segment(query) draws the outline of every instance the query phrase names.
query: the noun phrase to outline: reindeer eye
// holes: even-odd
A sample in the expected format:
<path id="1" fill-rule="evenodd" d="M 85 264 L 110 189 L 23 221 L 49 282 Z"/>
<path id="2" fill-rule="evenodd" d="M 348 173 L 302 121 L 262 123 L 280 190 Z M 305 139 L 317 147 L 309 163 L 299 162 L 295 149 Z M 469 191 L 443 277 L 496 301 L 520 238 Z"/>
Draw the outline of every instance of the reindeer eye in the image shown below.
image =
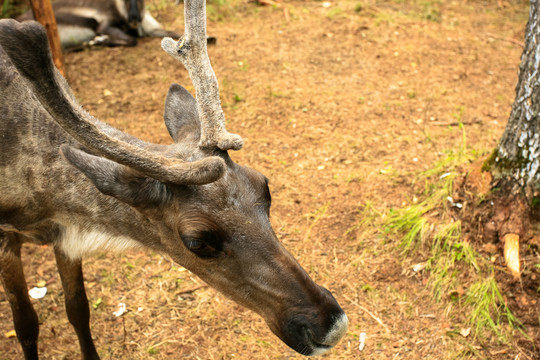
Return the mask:
<path id="1" fill-rule="evenodd" d="M 189 242 L 187 246 L 189 250 L 194 251 L 198 251 L 206 247 L 206 244 L 204 242 L 196 240 L 189 240 Z"/>
<path id="2" fill-rule="evenodd" d="M 199 257 L 207 259 L 212 258 L 217 258 L 220 254 L 223 248 L 221 239 L 215 234 L 210 231 L 206 231 L 191 235 L 181 235 L 182 240 L 187 248 L 189 250 Z"/>

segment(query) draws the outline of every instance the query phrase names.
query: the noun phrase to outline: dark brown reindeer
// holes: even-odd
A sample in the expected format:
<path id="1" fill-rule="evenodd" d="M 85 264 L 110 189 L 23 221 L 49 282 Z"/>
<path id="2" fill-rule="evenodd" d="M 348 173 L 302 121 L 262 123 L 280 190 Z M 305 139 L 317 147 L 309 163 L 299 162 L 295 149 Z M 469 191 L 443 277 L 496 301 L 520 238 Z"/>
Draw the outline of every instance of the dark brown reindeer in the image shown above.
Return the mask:
<path id="1" fill-rule="evenodd" d="M 90 45 L 121 46 L 136 46 L 138 37 L 181 37 L 177 32 L 164 30 L 161 25 L 145 8 L 144 0 L 59 0 L 52 3 L 57 23 L 61 43 L 64 50 L 77 50 Z M 34 20 L 32 11 L 28 11 L 16 19 L 20 21 Z"/>
<path id="2" fill-rule="evenodd" d="M 243 143 L 241 137 L 227 132 L 219 97 L 218 85 L 207 54 L 205 4 L 203 0 L 185 0 L 186 34 L 178 43 L 169 38 L 163 39 L 162 48 L 181 61 L 188 70 L 196 92 L 196 100 L 181 86 L 173 84 L 166 99 L 165 121 L 174 145 L 159 145 L 147 143 L 113 128 L 92 117 L 79 106 L 65 80 L 53 66 L 44 29 L 35 22 L 0 20 L 0 273 L 6 295 L 11 305 L 16 333 L 26 359 L 37 359 L 38 319 L 29 299 L 20 256 L 23 243 L 49 244 L 53 246 L 65 296 L 66 311 L 78 337 L 83 360 L 99 359 L 90 333 L 88 301 L 84 289 L 81 257 L 95 251 L 147 248 L 166 254 L 224 294 L 262 316 L 272 331 L 290 347 L 304 355 L 319 355 L 332 348 L 345 334 L 348 322 L 345 314 L 329 291 L 315 284 L 304 270 L 278 241 L 269 221 L 269 213 L 271 200 L 266 178 L 258 172 L 233 162 L 226 151 L 240 149 Z"/>

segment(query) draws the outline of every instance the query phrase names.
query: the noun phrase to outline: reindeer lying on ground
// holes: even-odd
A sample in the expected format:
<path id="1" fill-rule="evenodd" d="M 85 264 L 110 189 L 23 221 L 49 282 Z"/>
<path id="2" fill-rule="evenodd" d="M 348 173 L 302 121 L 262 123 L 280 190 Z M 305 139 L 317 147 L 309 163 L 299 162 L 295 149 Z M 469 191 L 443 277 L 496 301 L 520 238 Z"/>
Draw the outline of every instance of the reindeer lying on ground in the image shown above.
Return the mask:
<path id="1" fill-rule="evenodd" d="M 111 127 L 92 117 L 80 107 L 65 80 L 54 67 L 44 29 L 35 22 L 0 21 L 0 274 L 12 310 L 15 329 L 26 359 L 37 359 L 38 318 L 29 299 L 20 256 L 23 243 L 49 244 L 53 247 L 64 291 L 66 311 L 78 337 L 83 360 L 99 360 L 90 332 L 88 303 L 84 288 L 81 257 L 92 252 L 146 248 L 166 254 L 227 296 L 261 315 L 275 334 L 294 350 L 306 355 L 322 354 L 337 344 L 347 331 L 347 317 L 330 292 L 314 283 L 305 271 L 278 241 L 269 221 L 271 199 L 267 180 L 261 173 L 233 162 L 227 152 L 242 148 L 242 138 L 226 131 L 224 115 L 220 105 L 218 85 L 207 54 L 205 4 L 203 0 L 185 0 L 186 27 L 184 36 L 178 43 L 169 38 L 162 40 L 162 48 L 185 65 L 193 82 L 197 99 L 179 85 L 173 84 L 167 96 L 164 115 L 167 128 L 174 141 L 174 145 L 158 145 L 145 142 Z"/>
<path id="2" fill-rule="evenodd" d="M 52 3 L 62 47 L 65 50 L 77 50 L 89 45 L 122 46 L 136 46 L 138 37 L 170 37 L 179 38 L 181 35 L 173 31 L 164 30 L 161 25 L 145 8 L 144 0 L 59 0 Z M 28 11 L 16 19 L 20 21 L 34 20 L 32 11 Z"/>

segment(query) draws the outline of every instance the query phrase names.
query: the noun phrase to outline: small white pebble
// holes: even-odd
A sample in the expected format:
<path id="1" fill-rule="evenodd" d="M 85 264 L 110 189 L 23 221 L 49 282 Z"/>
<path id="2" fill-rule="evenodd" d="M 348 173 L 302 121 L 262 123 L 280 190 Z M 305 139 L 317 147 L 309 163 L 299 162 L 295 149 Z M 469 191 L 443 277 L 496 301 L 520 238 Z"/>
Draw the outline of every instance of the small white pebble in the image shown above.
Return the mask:
<path id="1" fill-rule="evenodd" d="M 126 304 L 121 302 L 121 303 L 118 304 L 118 310 L 112 313 L 117 317 L 122 316 L 123 314 L 127 312 Z"/>
<path id="2" fill-rule="evenodd" d="M 47 288 L 45 287 L 35 287 L 31 289 L 30 289 L 28 293 L 33 299 L 39 299 L 43 298 L 46 294 L 47 292 Z"/>
<path id="3" fill-rule="evenodd" d="M 440 179 L 442 179 L 451 175 L 451 172 L 448 172 L 440 176 Z"/>
<path id="4" fill-rule="evenodd" d="M 363 351 L 364 347 L 365 349 L 366 334 L 365 332 L 361 332 L 359 336 L 359 351 Z"/>

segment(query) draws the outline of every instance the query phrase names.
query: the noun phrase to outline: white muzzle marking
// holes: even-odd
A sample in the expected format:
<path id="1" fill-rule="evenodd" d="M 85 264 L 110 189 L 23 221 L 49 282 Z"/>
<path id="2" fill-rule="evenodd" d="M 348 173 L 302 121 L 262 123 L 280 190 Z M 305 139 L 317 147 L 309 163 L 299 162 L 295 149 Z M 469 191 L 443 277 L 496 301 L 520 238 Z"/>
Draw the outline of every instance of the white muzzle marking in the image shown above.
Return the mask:
<path id="1" fill-rule="evenodd" d="M 318 356 L 323 354 L 329 350 L 333 347 L 343 338 L 346 333 L 348 326 L 348 319 L 344 312 L 341 316 L 336 319 L 334 325 L 330 329 L 328 333 L 321 344 L 324 347 L 315 347 L 311 355 L 312 356 Z"/>

